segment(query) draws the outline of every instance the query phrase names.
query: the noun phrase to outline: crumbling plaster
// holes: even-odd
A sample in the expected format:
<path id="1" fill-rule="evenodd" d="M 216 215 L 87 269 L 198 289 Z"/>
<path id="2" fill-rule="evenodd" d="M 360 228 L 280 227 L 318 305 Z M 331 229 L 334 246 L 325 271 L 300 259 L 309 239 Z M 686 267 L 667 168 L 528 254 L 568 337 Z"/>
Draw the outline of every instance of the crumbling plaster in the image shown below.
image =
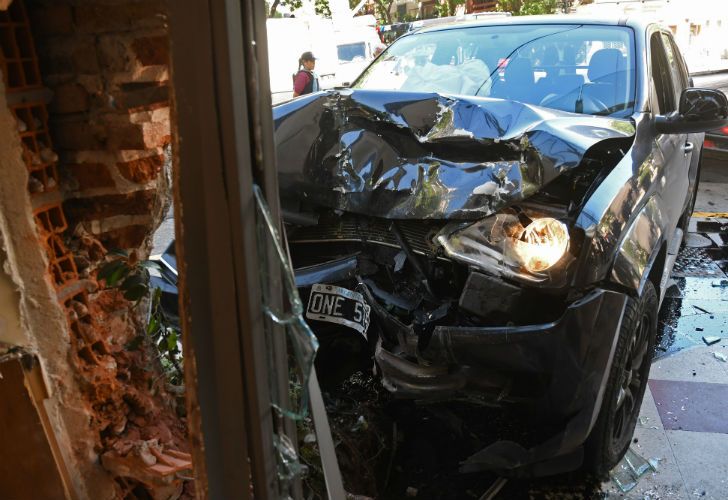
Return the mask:
<path id="1" fill-rule="evenodd" d="M 0 274 L 0 352 L 2 351 L 4 343 L 7 347 L 16 346 L 25 346 L 30 343 L 26 334 L 21 327 L 21 322 L 19 308 L 20 296 L 16 289 L 15 283 L 11 280 L 9 266 L 7 262 L 7 256 L 4 249 L 4 245 L 0 244 L 0 266 L 3 270 Z"/>
<path id="2" fill-rule="evenodd" d="M 69 354 L 70 340 L 66 316 L 57 299 L 55 291 L 48 278 L 46 255 L 38 240 L 28 188 L 28 173 L 22 158 L 21 145 L 16 123 L 7 105 L 4 86 L 0 80 L 0 179 L 0 231 L 7 259 L 4 267 L 19 296 L 19 316 L 24 335 L 21 339 L 28 349 L 38 354 L 46 379 L 49 396 L 44 405 L 55 436 L 60 445 L 64 460 L 71 472 L 71 489 L 77 498 L 111 499 L 116 491 L 111 478 L 101 467 L 94 447 L 95 439 L 90 424 L 91 415 L 81 395 Z"/>

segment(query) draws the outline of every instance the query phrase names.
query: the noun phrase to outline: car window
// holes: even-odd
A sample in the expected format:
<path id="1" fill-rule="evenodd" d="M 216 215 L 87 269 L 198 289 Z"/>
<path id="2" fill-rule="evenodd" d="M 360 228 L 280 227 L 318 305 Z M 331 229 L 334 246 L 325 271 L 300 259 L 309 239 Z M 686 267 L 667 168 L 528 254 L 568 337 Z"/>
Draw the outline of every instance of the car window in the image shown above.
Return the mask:
<path id="1" fill-rule="evenodd" d="M 350 62 L 356 60 L 364 60 L 366 57 L 366 46 L 364 42 L 360 42 L 356 43 L 337 45 L 337 52 L 339 61 L 346 62 Z"/>
<path id="2" fill-rule="evenodd" d="M 662 33 L 662 39 L 672 80 L 675 103 L 679 103 L 680 97 L 684 89 L 687 88 L 687 79 L 685 73 L 684 75 L 679 53 L 674 46 L 670 37 L 666 33 Z"/>
<path id="3" fill-rule="evenodd" d="M 675 100 L 675 96 L 664 48 L 659 33 L 652 34 L 650 45 L 651 55 L 651 65 L 652 79 L 654 86 L 657 109 L 653 111 L 657 114 L 666 114 L 676 109 Z"/>
<path id="4" fill-rule="evenodd" d="M 630 28 L 618 26 L 573 25 L 550 25 L 463 26 L 456 29 L 416 33 L 400 38 L 354 82 L 353 88 L 422 92 L 436 92 L 444 94 L 501 98 L 574 112 L 609 115 L 631 115 L 634 106 L 635 68 L 633 33 Z"/>

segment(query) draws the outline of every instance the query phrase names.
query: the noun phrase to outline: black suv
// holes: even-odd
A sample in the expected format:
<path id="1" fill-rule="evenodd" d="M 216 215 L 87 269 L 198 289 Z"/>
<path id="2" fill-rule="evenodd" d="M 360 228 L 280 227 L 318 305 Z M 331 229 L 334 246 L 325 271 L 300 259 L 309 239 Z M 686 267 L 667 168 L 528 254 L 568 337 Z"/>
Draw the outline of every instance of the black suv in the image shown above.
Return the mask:
<path id="1" fill-rule="evenodd" d="M 365 70 L 352 87 L 305 96 L 274 108 L 280 186 L 288 242 L 308 320 L 321 344 L 317 366 L 321 383 L 335 383 L 354 369 L 374 368 L 386 388 L 399 397 L 421 400 L 468 398 L 488 404 L 523 406 L 558 422 L 559 431 L 532 447 L 499 440 L 472 458 L 472 466 L 510 474 L 545 474 L 585 465 L 601 474 L 612 468 L 628 449 L 647 382 L 656 331 L 657 313 L 694 204 L 704 132 L 728 124 L 728 101 L 720 91 L 692 88 L 686 65 L 669 31 L 649 23 L 550 16 L 453 25 L 418 31 L 398 39 Z"/>

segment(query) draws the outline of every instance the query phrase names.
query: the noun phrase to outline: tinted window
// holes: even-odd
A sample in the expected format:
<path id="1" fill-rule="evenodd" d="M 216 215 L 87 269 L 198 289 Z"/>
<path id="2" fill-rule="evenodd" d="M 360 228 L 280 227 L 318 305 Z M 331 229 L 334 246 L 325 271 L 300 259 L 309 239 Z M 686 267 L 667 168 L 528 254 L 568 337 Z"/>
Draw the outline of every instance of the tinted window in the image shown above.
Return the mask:
<path id="1" fill-rule="evenodd" d="M 610 115 L 630 115 L 634 106 L 635 72 L 633 34 L 630 28 L 615 26 L 569 25 L 505 25 L 501 26 L 475 26 L 413 34 L 397 40 L 354 84 L 355 88 L 441 93 L 445 94 L 502 98 L 574 112 Z"/>
<path id="2" fill-rule="evenodd" d="M 660 35 L 656 33 L 651 36 L 651 64 L 652 78 L 654 85 L 656 102 L 658 109 L 653 111 L 657 114 L 666 114 L 676 109 L 675 104 L 674 92 L 668 67 L 667 59 Z"/>
<path id="3" fill-rule="evenodd" d="M 665 48 L 668 66 L 669 67 L 673 86 L 674 98 L 674 102 L 678 104 L 682 92 L 687 86 L 687 79 L 683 72 L 682 62 L 679 53 L 672 42 L 671 38 L 667 34 L 663 33 L 662 36 L 663 45 Z"/>

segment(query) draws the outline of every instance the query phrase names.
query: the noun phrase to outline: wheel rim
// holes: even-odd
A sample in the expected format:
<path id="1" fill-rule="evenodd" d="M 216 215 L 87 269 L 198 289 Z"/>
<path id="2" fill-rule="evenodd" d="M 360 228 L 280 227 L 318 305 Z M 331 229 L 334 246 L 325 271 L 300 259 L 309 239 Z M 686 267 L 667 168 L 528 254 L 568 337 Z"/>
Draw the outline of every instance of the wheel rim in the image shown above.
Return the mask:
<path id="1" fill-rule="evenodd" d="M 640 323 L 634 330 L 630 340 L 630 344 L 627 356 L 627 360 L 622 371 L 619 387 L 616 398 L 614 422 L 612 436 L 612 443 L 617 446 L 624 441 L 626 435 L 631 429 L 631 423 L 635 420 L 640 409 L 637 404 L 637 400 L 641 392 L 646 376 L 645 368 L 649 362 L 648 350 L 651 321 L 648 314 L 643 314 Z"/>

